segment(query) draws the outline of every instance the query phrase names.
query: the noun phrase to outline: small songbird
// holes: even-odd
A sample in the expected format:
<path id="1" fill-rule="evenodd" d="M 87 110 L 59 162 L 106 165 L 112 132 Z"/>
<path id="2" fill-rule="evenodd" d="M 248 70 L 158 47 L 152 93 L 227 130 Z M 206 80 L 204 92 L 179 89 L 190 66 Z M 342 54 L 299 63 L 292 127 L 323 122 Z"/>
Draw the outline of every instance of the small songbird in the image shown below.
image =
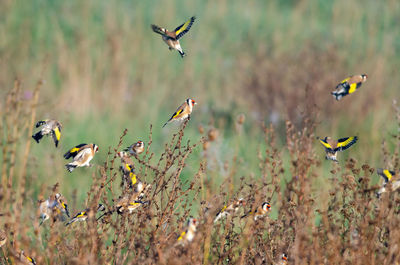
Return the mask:
<path id="1" fill-rule="evenodd" d="M 127 183 L 129 188 L 134 190 L 134 192 L 138 192 L 138 190 L 143 190 L 144 186 L 144 185 L 137 176 L 135 172 L 135 170 L 132 159 L 128 156 L 126 152 L 118 152 L 117 154 L 121 159 L 121 163 L 120 170 L 122 174 L 123 184 Z"/>
<path id="2" fill-rule="evenodd" d="M 77 167 L 91 166 L 90 162 L 93 158 L 95 154 L 99 149 L 97 145 L 95 144 L 81 144 L 74 147 L 64 154 L 64 158 L 68 160 L 71 156 L 73 158 L 73 162 L 69 163 L 65 165 L 68 171 L 71 172 Z"/>
<path id="3" fill-rule="evenodd" d="M 198 222 L 195 218 L 190 217 L 188 221 L 187 222 L 185 231 L 183 231 L 180 235 L 177 240 L 177 244 L 180 245 L 184 245 L 193 241 L 195 234 L 197 228 Z"/>
<path id="4" fill-rule="evenodd" d="M 34 258 L 26 255 L 25 254 L 23 250 L 21 250 L 20 253 L 19 257 L 20 261 L 24 264 L 31 265 L 35 265 L 37 264 Z"/>
<path id="5" fill-rule="evenodd" d="M 194 22 L 196 18 L 193 16 L 187 21 L 183 24 L 179 26 L 173 31 L 169 31 L 166 29 L 152 24 L 151 27 L 154 32 L 159 34 L 162 35 L 162 38 L 164 42 L 168 45 L 170 51 L 171 50 L 177 50 L 183 59 L 185 55 L 184 51 L 182 49 L 180 44 L 179 39 L 187 33 L 190 29 Z"/>
<path id="6" fill-rule="evenodd" d="M 7 237 L 5 232 L 4 231 L 0 229 L 0 248 L 4 246 L 5 245 L 7 241 Z"/>
<path id="7" fill-rule="evenodd" d="M 255 221 L 259 218 L 261 218 L 265 216 L 271 209 L 271 204 L 270 206 L 269 202 L 264 202 L 259 206 L 258 206 L 256 210 L 253 212 L 249 212 L 240 218 L 243 218 L 249 215 L 254 215 L 254 219 Z"/>
<path id="8" fill-rule="evenodd" d="M 224 218 L 231 214 L 232 214 L 238 211 L 240 207 L 241 206 L 245 205 L 245 202 L 243 198 L 240 198 L 231 204 L 227 206 L 226 205 L 216 214 L 216 218 L 214 219 L 214 223 L 215 223 L 222 218 Z"/>
<path id="9" fill-rule="evenodd" d="M 41 201 L 39 206 L 40 214 L 40 224 L 38 225 L 41 225 L 52 216 L 54 221 L 58 218 L 62 218 L 62 213 L 66 214 L 69 218 L 70 217 L 67 203 L 65 199 L 60 193 L 56 193 L 55 195 L 51 195 L 47 200 L 43 201 Z"/>
<path id="10" fill-rule="evenodd" d="M 130 197 L 132 196 L 124 196 L 116 203 L 115 208 L 118 214 L 121 214 L 127 211 L 128 211 L 130 215 L 134 210 L 143 205 L 147 204 L 149 202 L 143 201 L 142 201 L 139 199 L 134 200 L 130 200 Z"/>
<path id="11" fill-rule="evenodd" d="M 37 122 L 36 127 L 37 128 L 41 126 L 42 126 L 41 130 L 32 136 L 33 139 L 38 143 L 39 143 L 43 136 L 46 135 L 51 135 L 54 141 L 56 147 L 58 147 L 58 145 L 61 135 L 62 124 L 58 121 L 57 120 L 53 120 L 47 119 L 49 120 L 42 120 Z"/>
<path id="12" fill-rule="evenodd" d="M 395 172 L 387 169 L 378 168 L 376 173 L 384 179 L 384 181 L 381 188 L 378 191 L 376 195 L 379 198 L 381 194 L 387 191 L 386 187 L 387 183 L 391 182 L 392 187 L 391 188 L 392 191 L 394 191 L 400 188 L 400 179 L 393 181 L 393 177 L 397 174 Z"/>
<path id="13" fill-rule="evenodd" d="M 288 257 L 286 253 L 283 253 L 279 262 L 275 263 L 278 265 L 287 265 L 288 263 Z"/>
<path id="14" fill-rule="evenodd" d="M 349 94 L 353 93 L 367 80 L 368 76 L 366 74 L 362 74 L 360 75 L 354 75 L 347 78 L 342 81 L 336 86 L 336 90 L 330 93 L 336 98 L 334 99 L 339 100 L 343 97 Z"/>
<path id="15" fill-rule="evenodd" d="M 144 149 L 144 145 L 143 141 L 140 140 L 134 144 L 131 145 L 125 149 L 123 150 L 126 151 L 130 151 L 128 152 L 132 155 L 138 155 L 142 153 L 143 153 Z"/>
<path id="16" fill-rule="evenodd" d="M 65 226 L 67 226 L 73 223 L 77 222 L 86 221 L 88 217 L 88 213 L 90 210 L 91 209 L 86 209 L 83 211 L 79 212 L 74 216 L 71 219 Z M 99 204 L 95 213 L 100 212 L 105 210 L 105 206 L 103 204 Z"/>
<path id="17" fill-rule="evenodd" d="M 334 141 L 329 137 L 325 137 L 324 139 L 320 139 L 318 136 L 317 138 L 324 147 L 325 147 L 326 157 L 327 160 L 332 160 L 336 162 L 338 162 L 337 157 L 337 153 L 338 151 L 342 151 L 347 149 L 357 142 L 358 138 L 357 136 L 354 136 L 350 137 L 342 138 L 336 141 Z"/>
<path id="18" fill-rule="evenodd" d="M 193 106 L 197 104 L 193 99 L 188 98 L 176 111 L 171 117 L 163 126 L 164 128 L 170 121 L 181 120 L 190 119 L 190 116 L 192 112 L 193 108 Z"/>

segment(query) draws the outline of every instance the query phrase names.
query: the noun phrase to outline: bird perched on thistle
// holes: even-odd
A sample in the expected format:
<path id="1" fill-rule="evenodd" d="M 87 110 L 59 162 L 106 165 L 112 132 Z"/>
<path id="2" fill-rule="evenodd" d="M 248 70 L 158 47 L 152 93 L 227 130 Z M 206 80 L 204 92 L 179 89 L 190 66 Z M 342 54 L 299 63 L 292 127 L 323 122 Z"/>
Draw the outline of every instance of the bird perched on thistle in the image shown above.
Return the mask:
<path id="1" fill-rule="evenodd" d="M 62 218 L 62 214 L 66 214 L 69 218 L 70 217 L 67 203 L 65 199 L 60 193 L 56 193 L 56 194 L 50 196 L 47 200 L 43 201 L 41 201 L 39 206 L 40 214 L 40 224 L 38 225 L 41 225 L 52 216 L 54 221 L 58 218 Z"/>
<path id="2" fill-rule="evenodd" d="M 99 148 L 96 144 L 80 144 L 70 149 L 69 151 L 64 154 L 64 158 L 66 159 L 73 158 L 73 162 L 69 163 L 65 165 L 68 171 L 71 172 L 77 167 L 91 166 L 90 162 L 93 158 L 96 152 L 98 152 Z"/>
<path id="3" fill-rule="evenodd" d="M 243 218 L 250 215 L 254 215 L 254 219 L 255 221 L 260 218 L 264 217 L 271 209 L 271 204 L 270 206 L 269 202 L 264 202 L 259 206 L 258 206 L 256 210 L 253 212 L 251 211 L 241 217 L 242 218 Z"/>
<path id="4" fill-rule="evenodd" d="M 180 44 L 179 39 L 187 33 L 190 29 L 194 22 L 196 18 L 193 16 L 187 21 L 183 24 L 179 26 L 173 31 L 168 31 L 167 29 L 159 27 L 159 26 L 152 24 L 151 27 L 154 32 L 159 34 L 161 35 L 164 42 L 168 45 L 170 51 L 171 50 L 177 50 L 181 56 L 182 58 L 186 55 L 182 49 Z"/>
<path id="5" fill-rule="evenodd" d="M 188 98 L 175 112 L 170 118 L 163 126 L 164 128 L 169 122 L 174 121 L 183 121 L 187 119 L 189 120 L 193 109 L 193 106 L 197 104 L 193 99 Z"/>
<path id="6" fill-rule="evenodd" d="M 89 210 L 88 208 L 83 211 L 79 212 L 74 216 L 71 219 L 65 226 L 67 226 L 73 223 L 77 222 L 86 221 L 88 217 L 88 212 L 89 214 L 90 208 Z M 105 206 L 103 204 L 99 204 L 97 208 L 96 213 L 103 211 L 105 211 Z"/>
<path id="7" fill-rule="evenodd" d="M 34 258 L 30 256 L 25 255 L 24 251 L 22 250 L 21 249 L 19 256 L 19 260 L 24 264 L 32 265 L 36 265 L 37 264 Z"/>
<path id="8" fill-rule="evenodd" d="M 367 79 L 369 77 L 365 74 L 360 74 L 362 75 L 355 75 L 348 77 L 342 81 L 336 86 L 336 90 L 330 93 L 336 98 L 334 99 L 339 100 L 346 95 L 354 93 Z"/>
<path id="9" fill-rule="evenodd" d="M 243 198 L 239 198 L 239 199 L 235 201 L 231 204 L 227 206 L 226 204 L 216 215 L 216 219 L 215 217 L 214 222 L 215 223 L 222 218 L 224 218 L 231 214 L 232 214 L 238 211 L 240 207 L 245 205 L 246 204 Z"/>
<path id="10" fill-rule="evenodd" d="M 135 172 L 135 170 L 132 159 L 127 155 L 127 153 L 122 151 L 117 153 L 117 156 L 121 158 L 121 163 L 120 170 L 122 174 L 123 186 L 126 182 L 127 183 L 129 188 L 134 190 L 134 192 L 138 192 L 143 190 L 144 186 L 143 182 L 138 178 Z"/>
<path id="11" fill-rule="evenodd" d="M 393 178 L 396 174 L 396 172 L 387 169 L 379 168 L 377 170 L 377 174 L 382 177 L 384 181 L 381 188 L 378 191 L 376 195 L 379 198 L 381 194 L 387 191 L 386 186 L 390 181 L 391 184 L 391 190 L 394 191 L 400 188 L 400 180 L 397 180 L 393 181 Z"/>
<path id="12" fill-rule="evenodd" d="M 188 221 L 187 222 L 185 231 L 183 231 L 180 235 L 177 240 L 177 245 L 181 245 L 183 246 L 193 241 L 197 227 L 198 223 L 197 219 L 190 217 Z"/>
<path id="13" fill-rule="evenodd" d="M 339 151 L 343 151 L 347 149 L 357 142 L 358 138 L 357 136 L 354 136 L 350 137 L 342 138 L 336 141 L 333 140 L 329 137 L 325 137 L 324 139 L 320 139 L 318 136 L 317 138 L 324 147 L 325 147 L 326 157 L 327 160 L 332 160 L 336 162 L 338 162 L 337 157 L 337 152 Z"/>
<path id="14" fill-rule="evenodd" d="M 135 156 L 140 154 L 144 152 L 144 142 L 140 140 L 139 141 L 135 143 L 124 149 L 124 151 L 129 152 L 130 154 Z"/>
<path id="15" fill-rule="evenodd" d="M 48 119 L 46 120 L 42 120 L 37 122 L 36 124 L 36 128 L 42 127 L 40 131 L 33 135 L 32 136 L 33 140 L 34 139 L 38 144 L 43 137 L 43 136 L 47 135 L 51 135 L 55 144 L 56 148 L 58 145 L 61 135 L 62 124 L 58 121 L 56 120 Z"/>

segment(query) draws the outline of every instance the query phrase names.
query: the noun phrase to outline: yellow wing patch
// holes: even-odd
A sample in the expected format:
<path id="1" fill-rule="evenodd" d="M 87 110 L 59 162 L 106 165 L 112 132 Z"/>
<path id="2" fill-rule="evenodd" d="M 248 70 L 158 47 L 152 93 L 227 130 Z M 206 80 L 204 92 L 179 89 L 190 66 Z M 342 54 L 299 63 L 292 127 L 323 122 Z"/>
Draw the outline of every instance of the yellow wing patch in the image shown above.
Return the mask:
<path id="1" fill-rule="evenodd" d="M 60 139 L 61 135 L 60 131 L 58 127 L 57 126 L 54 130 L 55 135 L 58 142 Z"/>
<path id="2" fill-rule="evenodd" d="M 387 178 L 389 182 L 393 176 L 389 170 L 385 169 L 384 171 L 383 169 L 383 173 Z"/>
<path id="3" fill-rule="evenodd" d="M 355 139 L 355 137 L 348 137 L 348 139 L 342 142 L 338 142 L 337 144 L 337 148 L 343 147 L 347 147 L 347 146 L 352 144 L 352 143 Z"/>
<path id="4" fill-rule="evenodd" d="M 75 147 L 73 148 L 69 151 L 71 153 L 78 152 L 80 148 Z"/>
<path id="5" fill-rule="evenodd" d="M 348 80 L 351 78 L 349 77 L 345 79 L 340 82 L 342 84 L 348 82 Z"/>
<path id="6" fill-rule="evenodd" d="M 187 33 L 190 29 L 196 18 L 195 17 L 191 17 L 190 19 L 183 24 L 179 26 L 174 30 L 176 37 L 177 40 Z"/>
<path id="7" fill-rule="evenodd" d="M 357 83 L 354 83 L 350 85 L 349 94 L 350 94 L 356 91 L 357 87 Z"/>
<path id="8" fill-rule="evenodd" d="M 178 110 L 175 114 L 174 114 L 172 118 L 175 118 L 183 112 L 183 109 Z"/>
<path id="9" fill-rule="evenodd" d="M 319 140 L 322 145 L 326 148 L 329 149 L 333 149 L 331 145 L 324 141 L 320 139 L 321 140 Z"/>
<path id="10" fill-rule="evenodd" d="M 186 233 L 186 231 L 185 231 L 183 232 L 182 232 L 178 239 L 178 241 L 182 240 Z"/>
<path id="11" fill-rule="evenodd" d="M 130 173 L 131 179 L 131 185 L 133 185 L 137 183 L 137 181 L 136 174 L 132 173 Z"/>

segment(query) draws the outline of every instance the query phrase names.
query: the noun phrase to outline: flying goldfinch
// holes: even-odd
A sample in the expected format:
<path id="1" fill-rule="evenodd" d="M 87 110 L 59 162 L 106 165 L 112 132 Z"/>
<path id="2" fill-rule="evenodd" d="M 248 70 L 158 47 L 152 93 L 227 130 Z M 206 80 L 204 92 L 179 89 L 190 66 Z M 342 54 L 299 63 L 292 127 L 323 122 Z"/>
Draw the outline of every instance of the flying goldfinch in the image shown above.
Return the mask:
<path id="1" fill-rule="evenodd" d="M 138 155 L 142 153 L 143 153 L 144 149 L 144 145 L 143 141 L 140 140 L 134 144 L 131 145 L 125 149 L 123 150 L 128 152 L 132 155 Z"/>
<path id="2" fill-rule="evenodd" d="M 154 32 L 159 34 L 163 36 L 162 37 L 163 41 L 167 44 L 170 50 L 177 50 L 181 56 L 182 58 L 186 55 L 182 49 L 180 44 L 179 39 L 187 33 L 190 29 L 194 22 L 196 18 L 193 16 L 187 21 L 183 24 L 179 26 L 173 31 L 169 31 L 166 29 L 152 24 L 151 27 Z"/>
<path id="3" fill-rule="evenodd" d="M 264 202 L 259 206 L 258 206 L 256 210 L 253 212 L 249 212 L 243 216 L 241 217 L 243 218 L 249 215 L 254 215 L 254 219 L 255 221 L 260 218 L 264 217 L 271 209 L 271 204 L 270 206 L 269 202 Z"/>
<path id="4" fill-rule="evenodd" d="M 42 120 L 37 122 L 36 127 L 37 128 L 41 126 L 42 126 L 41 130 L 32 136 L 33 139 L 38 143 L 39 143 L 43 136 L 46 135 L 51 135 L 54 141 L 56 147 L 58 147 L 58 145 L 61 135 L 62 124 L 58 121 L 57 120 L 53 120 L 47 119 L 49 120 Z"/>
<path id="5" fill-rule="evenodd" d="M 81 144 L 74 147 L 64 154 L 64 158 L 66 159 L 73 158 L 73 162 L 69 163 L 65 165 L 68 171 L 71 172 L 77 167 L 82 167 L 86 166 L 88 167 L 90 166 L 90 162 L 93 158 L 95 154 L 99 149 L 97 145 L 95 144 Z"/>
<path id="6" fill-rule="evenodd" d="M 177 244 L 180 245 L 184 245 L 193 241 L 195 234 L 197 228 L 198 222 L 196 219 L 191 217 L 187 222 L 185 231 L 183 231 L 180 235 L 177 240 Z"/>
<path id="7" fill-rule="evenodd" d="M 31 265 L 35 265 L 37 264 L 34 258 L 26 255 L 25 254 L 23 250 L 21 250 L 20 253 L 19 257 L 20 261 L 24 264 Z"/>
<path id="8" fill-rule="evenodd" d="M 83 211 L 79 212 L 74 216 L 73 216 L 69 222 L 67 222 L 65 226 L 67 226 L 73 223 L 78 222 L 86 221 L 88 217 L 88 213 L 90 210 L 91 209 L 86 209 Z M 99 204 L 97 208 L 96 213 L 100 212 L 105 210 L 105 206 L 103 204 Z"/>
<path id="9" fill-rule="evenodd" d="M 381 194 L 387 191 L 386 187 L 387 183 L 391 182 L 392 186 L 392 191 L 394 191 L 400 188 L 400 180 L 397 180 L 393 181 L 393 177 L 397 174 L 395 172 L 387 169 L 378 168 L 376 173 L 384 179 L 384 181 L 381 188 L 379 190 L 376 195 L 379 198 Z"/>
<path id="10" fill-rule="evenodd" d="M 245 205 L 245 202 L 243 198 L 240 198 L 231 204 L 227 206 L 225 206 L 216 214 L 216 218 L 214 219 L 214 223 L 215 223 L 222 218 L 224 218 L 231 214 L 232 214 L 238 211 L 241 206 Z"/>
<path id="11" fill-rule="evenodd" d="M 336 90 L 330 93 L 336 98 L 334 99 L 339 100 L 343 97 L 349 94 L 353 93 L 367 80 L 368 76 L 366 74 L 362 74 L 360 75 L 354 75 L 347 78 L 342 81 L 336 86 Z"/>
<path id="12" fill-rule="evenodd" d="M 58 218 L 62 218 L 62 213 L 66 214 L 69 218 L 70 217 L 69 213 L 68 206 L 65 199 L 61 194 L 57 193 L 54 195 L 50 196 L 47 200 L 43 201 L 41 201 L 39 206 L 40 214 L 40 224 L 38 225 L 41 225 L 52 216 L 54 221 Z"/>
<path id="13" fill-rule="evenodd" d="M 336 162 L 338 162 L 337 157 L 337 153 L 338 151 L 342 151 L 347 149 L 357 142 L 358 138 L 357 136 L 354 136 L 350 137 L 342 138 L 336 141 L 333 141 L 330 137 L 326 137 L 323 139 L 318 138 L 321 144 L 325 147 L 326 155 L 326 159 L 328 160 L 332 160 Z"/>
<path id="14" fill-rule="evenodd" d="M 192 112 L 193 108 L 193 106 L 197 104 L 193 99 L 188 98 L 176 111 L 171 117 L 163 126 L 164 128 L 170 121 L 181 120 L 190 119 L 190 116 Z"/>
<path id="15" fill-rule="evenodd" d="M 0 229 L 0 248 L 4 246 L 5 245 L 7 241 L 7 237 L 5 232 L 4 231 Z"/>

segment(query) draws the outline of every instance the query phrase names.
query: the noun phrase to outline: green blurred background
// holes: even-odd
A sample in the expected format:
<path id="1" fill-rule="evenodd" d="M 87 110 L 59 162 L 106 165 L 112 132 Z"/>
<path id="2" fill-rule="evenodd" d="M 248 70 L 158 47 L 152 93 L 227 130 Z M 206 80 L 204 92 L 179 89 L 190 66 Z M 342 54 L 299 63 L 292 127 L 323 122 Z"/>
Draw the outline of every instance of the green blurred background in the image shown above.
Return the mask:
<path id="1" fill-rule="evenodd" d="M 215 127 L 221 132 L 218 141 L 212 144 L 208 153 L 208 176 L 217 187 L 229 175 L 223 164 L 238 164 L 235 178 L 259 174 L 257 152 L 265 148 L 262 124 L 272 123 L 276 128 L 284 157 L 288 156 L 285 148 L 285 120 L 291 120 L 300 129 L 305 118 L 310 117 L 317 122 L 316 135 L 337 138 L 358 134 L 360 140 L 356 145 L 340 155 L 341 165 L 350 156 L 362 163 L 370 163 L 372 167 L 391 166 L 383 164 L 381 144 L 386 139 L 390 150 L 394 149 L 391 136 L 398 129 L 391 101 L 399 98 L 400 36 L 399 25 L 400 1 L 350 0 L 329 1 L 321 0 L 297 1 L 186 1 L 71 0 L 65 1 L 44 0 L 24 1 L 2 0 L 0 4 L 0 96 L 4 97 L 16 78 L 22 79 L 25 98 L 29 98 L 37 81 L 42 77 L 46 83 L 41 87 L 37 119 L 58 118 L 64 125 L 59 149 L 55 149 L 49 137 L 38 145 L 33 142 L 28 171 L 32 182 L 28 184 L 38 192 L 40 186 L 59 182 L 64 193 L 69 194 L 78 187 L 78 198 L 84 199 L 96 167 L 79 169 L 70 174 L 65 169 L 62 154 L 76 144 L 94 142 L 101 147 L 93 162 L 98 165 L 105 161 L 108 147 L 115 147 L 124 129 L 129 129 L 123 147 L 141 139 L 147 143 L 150 125 L 153 124 L 153 143 L 151 149 L 156 155 L 152 162 L 156 162 L 166 143 L 177 129 L 177 124 L 160 127 L 186 98 L 191 97 L 198 102 L 185 133 L 185 138 L 195 142 L 202 138 L 197 128 L 200 123 L 206 128 Z M 169 51 L 159 35 L 152 32 L 149 25 L 153 23 L 172 30 L 193 15 L 198 18 L 189 33 L 180 42 L 187 55 L 183 60 L 176 51 Z M 369 78 L 357 92 L 337 102 L 330 94 L 338 82 L 349 75 L 367 73 Z M 188 167 L 183 171 L 182 179 L 190 178 L 199 169 L 199 161 L 205 156 L 200 145 L 187 161 Z M 315 140 L 315 150 L 321 157 L 322 166 L 316 169 L 321 178 L 320 186 L 333 164 L 324 160 L 322 147 Z M 243 133 L 239 134 L 234 130 L 236 117 L 240 112 L 246 115 Z"/>

